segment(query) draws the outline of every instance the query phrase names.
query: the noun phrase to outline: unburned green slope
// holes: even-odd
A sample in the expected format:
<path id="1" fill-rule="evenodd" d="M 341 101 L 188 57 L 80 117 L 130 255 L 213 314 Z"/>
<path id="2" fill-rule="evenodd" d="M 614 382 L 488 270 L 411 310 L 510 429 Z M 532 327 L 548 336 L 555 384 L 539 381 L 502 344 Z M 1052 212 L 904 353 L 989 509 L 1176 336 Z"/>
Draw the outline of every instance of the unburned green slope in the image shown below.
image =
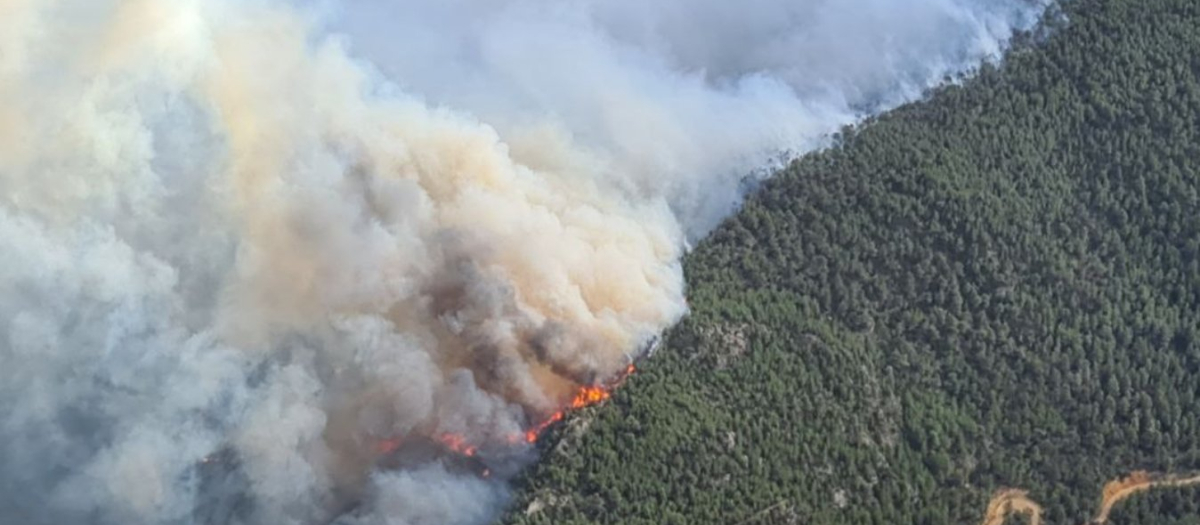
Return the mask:
<path id="1" fill-rule="evenodd" d="M 1180 471 L 1200 469 L 1200 88 L 1200 2 L 1189 0 L 1082 0 L 1066 3 L 1065 16 L 1043 41 L 1022 45 L 999 70 L 987 67 L 971 80 L 849 132 L 829 151 L 806 157 L 771 181 L 686 260 L 693 314 L 670 333 L 662 349 L 608 405 L 577 416 L 548 444 L 545 459 L 526 476 L 509 522 L 524 524 L 617 523 L 659 524 L 819 523 L 824 524 L 977 523 L 993 490 L 1020 486 L 1045 507 L 1049 524 L 1076 524 L 1091 517 L 1102 483 L 1131 470 Z M 1186 520 L 1196 512 L 1193 504 L 1161 519 Z"/>

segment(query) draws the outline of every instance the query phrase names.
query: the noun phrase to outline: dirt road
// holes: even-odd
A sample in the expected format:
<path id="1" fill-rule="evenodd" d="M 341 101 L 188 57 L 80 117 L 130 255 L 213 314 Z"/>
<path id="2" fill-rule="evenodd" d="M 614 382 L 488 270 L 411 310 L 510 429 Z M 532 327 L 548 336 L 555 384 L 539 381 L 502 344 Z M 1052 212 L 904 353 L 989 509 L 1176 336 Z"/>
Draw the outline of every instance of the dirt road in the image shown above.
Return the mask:
<path id="1" fill-rule="evenodd" d="M 1107 522 L 1110 512 L 1116 504 L 1137 493 L 1155 488 L 1178 487 L 1200 484 L 1200 475 L 1195 475 L 1190 477 L 1162 475 L 1156 475 L 1143 471 L 1138 471 L 1124 478 L 1111 481 L 1104 486 L 1101 507 L 1096 517 L 1092 520 L 1091 524 L 1103 524 Z"/>
<path id="2" fill-rule="evenodd" d="M 1085 525 L 1102 525 L 1106 523 L 1113 508 L 1116 504 L 1140 492 L 1156 488 L 1182 487 L 1200 484 L 1200 474 L 1188 476 L 1157 474 L 1144 471 L 1137 471 L 1125 477 L 1112 480 L 1105 484 L 1102 493 L 1102 500 L 1097 515 Z M 1043 508 L 1029 497 L 1027 491 L 1016 489 L 1003 489 L 996 493 L 989 503 L 982 525 L 1002 525 L 1007 518 L 1015 514 L 1030 514 L 1030 525 L 1041 525 Z"/>
<path id="3" fill-rule="evenodd" d="M 1010 515 L 1026 513 L 1030 515 L 1030 525 L 1041 525 L 1042 507 L 1033 500 L 1029 498 L 1026 491 L 1015 489 L 1005 489 L 997 493 L 989 503 L 983 525 L 1002 525 Z"/>

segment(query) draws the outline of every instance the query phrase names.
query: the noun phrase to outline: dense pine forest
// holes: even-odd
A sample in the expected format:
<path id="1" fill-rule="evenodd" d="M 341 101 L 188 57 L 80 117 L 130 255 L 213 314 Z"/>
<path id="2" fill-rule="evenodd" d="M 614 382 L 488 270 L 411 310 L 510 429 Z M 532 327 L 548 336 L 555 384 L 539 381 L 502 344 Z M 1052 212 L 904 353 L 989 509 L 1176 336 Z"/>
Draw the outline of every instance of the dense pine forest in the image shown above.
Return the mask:
<path id="1" fill-rule="evenodd" d="M 1137 469 L 1184 473 L 1200 469 L 1200 2 L 1194 0 L 1069 0 L 1047 16 L 1043 28 L 1022 38 L 1004 62 L 834 138 L 833 148 L 803 158 L 753 193 L 743 210 L 697 247 L 686 261 L 691 315 L 668 334 L 662 348 L 608 404 L 572 416 L 545 442 L 542 462 L 525 478 L 507 523 L 520 524 L 976 524 L 995 490 L 1019 486 L 1043 506 L 1049 524 L 1076 525 L 1093 517 L 1103 483 Z M 1199 488 L 1155 490 L 1133 497 L 1115 510 L 1110 523 L 1200 523 Z"/>

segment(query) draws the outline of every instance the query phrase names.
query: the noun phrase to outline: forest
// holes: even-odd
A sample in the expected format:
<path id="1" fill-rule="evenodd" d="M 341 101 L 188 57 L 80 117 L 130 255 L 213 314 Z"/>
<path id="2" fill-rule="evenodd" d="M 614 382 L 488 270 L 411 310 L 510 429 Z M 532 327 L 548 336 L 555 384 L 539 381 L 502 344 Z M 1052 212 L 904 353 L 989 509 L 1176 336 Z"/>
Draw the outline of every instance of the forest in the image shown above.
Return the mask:
<path id="1" fill-rule="evenodd" d="M 873 525 L 979 523 L 995 491 L 1020 487 L 1045 508 L 1044 523 L 1074 525 L 1092 519 L 1104 483 L 1136 470 L 1182 474 L 1200 471 L 1200 4 L 1191 0 L 1069 0 L 1048 12 L 1039 30 L 1023 35 L 1005 59 L 931 92 L 927 98 L 837 134 L 826 150 L 803 157 L 752 192 L 742 210 L 696 247 L 685 262 L 691 314 L 666 335 L 662 347 L 606 404 L 570 415 L 541 445 L 542 460 L 522 478 L 506 523 L 525 525 L 612 523 L 747 525 L 757 523 Z M 1114 510 L 1109 523 L 1200 524 L 1200 488 L 1157 489 L 1132 497 Z"/>

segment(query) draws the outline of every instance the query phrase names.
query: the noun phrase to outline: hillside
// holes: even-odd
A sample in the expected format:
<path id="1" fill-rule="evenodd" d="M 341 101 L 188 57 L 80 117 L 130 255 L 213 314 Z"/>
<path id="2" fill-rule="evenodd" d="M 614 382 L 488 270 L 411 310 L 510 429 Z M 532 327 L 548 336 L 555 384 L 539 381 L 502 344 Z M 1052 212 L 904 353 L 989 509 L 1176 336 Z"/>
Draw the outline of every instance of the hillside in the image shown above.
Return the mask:
<path id="1" fill-rule="evenodd" d="M 758 190 L 745 206 L 693 252 L 686 262 L 691 316 L 669 333 L 662 348 L 608 404 L 574 416 L 549 440 L 542 463 L 527 475 L 508 523 L 565 525 L 575 523 L 695 524 L 806 523 L 836 524 L 979 523 L 992 494 L 1005 487 L 1027 490 L 1049 524 L 1079 524 L 1093 516 L 1104 483 L 1135 470 L 1186 473 L 1200 468 L 1200 275 L 1200 4 L 1191 0 L 1075 0 L 1067 3 L 1044 37 L 1031 37 L 998 68 L 986 67 L 971 79 L 843 134 L 831 150 L 803 158 Z M 1114 509 L 1111 523 L 1196 523 L 1195 488 L 1154 490 Z"/>

